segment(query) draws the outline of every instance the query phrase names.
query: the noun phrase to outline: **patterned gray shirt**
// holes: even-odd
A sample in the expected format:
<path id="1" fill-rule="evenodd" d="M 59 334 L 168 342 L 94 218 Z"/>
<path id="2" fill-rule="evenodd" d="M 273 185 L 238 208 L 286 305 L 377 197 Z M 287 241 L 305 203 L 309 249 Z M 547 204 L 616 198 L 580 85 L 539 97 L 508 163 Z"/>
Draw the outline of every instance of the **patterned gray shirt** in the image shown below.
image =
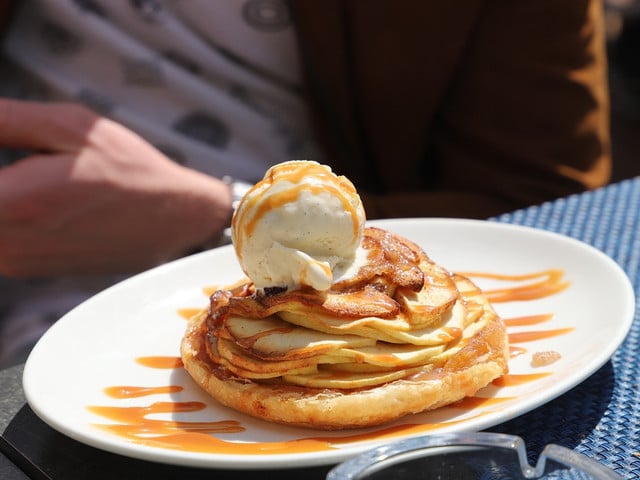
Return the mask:
<path id="1" fill-rule="evenodd" d="M 253 182 L 260 178 L 270 165 L 290 159 L 323 159 L 311 136 L 307 110 L 300 94 L 300 77 L 297 47 L 289 13 L 282 0 L 22 0 L 3 43 L 0 64 L 0 95 L 33 99 L 78 101 L 134 130 L 174 160 L 187 166 L 218 177 L 227 175 Z M 63 278 L 43 280 L 17 280 L 0 277 L 0 366 L 26 349 L 59 317 L 83 300 L 119 279 L 115 277 L 85 279 Z M 0 147 L 0 167 L 25 154 Z"/>

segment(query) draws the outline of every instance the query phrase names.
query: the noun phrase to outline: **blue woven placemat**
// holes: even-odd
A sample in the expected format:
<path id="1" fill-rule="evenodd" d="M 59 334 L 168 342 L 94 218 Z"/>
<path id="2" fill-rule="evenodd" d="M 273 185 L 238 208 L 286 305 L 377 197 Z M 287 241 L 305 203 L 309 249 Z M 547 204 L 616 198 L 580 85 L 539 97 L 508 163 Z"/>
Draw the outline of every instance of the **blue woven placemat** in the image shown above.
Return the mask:
<path id="1" fill-rule="evenodd" d="M 520 435 L 524 438 L 533 460 L 546 444 L 554 443 L 572 448 L 599 461 L 629 479 L 640 479 L 640 354 L 638 343 L 640 328 L 637 304 L 634 322 L 626 339 L 607 364 L 582 383 L 567 393 L 527 414 L 488 430 Z M 604 252 L 620 265 L 632 281 L 637 301 L 640 288 L 640 177 L 614 184 L 598 190 L 565 198 L 500 216 L 491 220 L 500 222 L 523 225 L 560 233 L 585 242 Z"/>

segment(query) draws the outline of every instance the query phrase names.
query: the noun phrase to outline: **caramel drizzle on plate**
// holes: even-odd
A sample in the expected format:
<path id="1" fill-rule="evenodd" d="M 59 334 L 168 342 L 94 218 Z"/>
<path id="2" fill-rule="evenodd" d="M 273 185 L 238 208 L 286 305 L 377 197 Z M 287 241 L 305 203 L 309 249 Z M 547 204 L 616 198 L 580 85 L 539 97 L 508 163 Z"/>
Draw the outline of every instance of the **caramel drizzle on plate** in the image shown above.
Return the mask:
<path id="1" fill-rule="evenodd" d="M 101 405 L 87 406 L 89 411 L 113 422 L 94 424 L 99 428 L 138 444 L 161 448 L 195 452 L 237 455 L 262 454 L 290 454 L 322 451 L 337 448 L 342 444 L 364 441 L 389 439 L 407 435 L 424 433 L 460 423 L 491 413 L 502 404 L 518 397 L 496 395 L 492 389 L 518 386 L 541 380 L 550 376 L 553 372 L 536 372 L 525 374 L 507 374 L 497 379 L 475 396 L 465 398 L 440 410 L 452 413 L 437 423 L 403 424 L 371 430 L 365 433 L 341 433 L 335 436 L 314 436 L 285 441 L 263 442 L 237 442 L 232 439 L 233 435 L 246 430 L 239 421 L 225 419 L 212 421 L 187 421 L 174 419 L 205 410 L 207 405 L 198 401 L 158 401 L 139 406 Z M 522 275 L 509 275 L 479 272 L 462 272 L 464 276 L 510 282 L 518 285 L 483 291 L 493 303 L 513 301 L 534 300 L 556 294 L 568 288 L 570 282 L 564 281 L 562 270 L 553 269 Z M 117 400 L 124 400 L 161 394 L 175 396 L 184 391 L 181 385 L 162 385 L 158 386 L 111 386 L 104 389 L 106 395 Z M 511 358 L 527 353 L 527 349 L 519 344 L 567 334 L 573 331 L 574 327 L 508 332 Z M 183 365 L 180 356 L 144 356 L 135 359 L 136 363 L 147 368 L 160 369 L 181 369 Z M 551 312 L 503 319 L 507 328 L 534 326 L 550 321 L 555 317 Z M 183 318 L 187 319 L 199 312 L 199 308 L 182 308 L 176 313 Z M 159 413 L 172 420 L 157 419 Z M 220 434 L 229 435 L 231 439 L 220 439 Z M 206 294 L 214 288 L 209 287 L 202 290 Z M 460 411 L 470 414 L 460 418 Z"/>
<path id="2" fill-rule="evenodd" d="M 497 289 L 486 290 L 483 292 L 492 303 L 498 303 L 523 300 L 534 300 L 550 296 L 558 293 L 569 287 L 570 282 L 563 280 L 564 272 L 559 269 L 550 269 L 543 271 L 519 275 L 513 275 L 479 272 L 460 272 L 463 276 L 515 282 L 529 282 L 520 285 Z"/>

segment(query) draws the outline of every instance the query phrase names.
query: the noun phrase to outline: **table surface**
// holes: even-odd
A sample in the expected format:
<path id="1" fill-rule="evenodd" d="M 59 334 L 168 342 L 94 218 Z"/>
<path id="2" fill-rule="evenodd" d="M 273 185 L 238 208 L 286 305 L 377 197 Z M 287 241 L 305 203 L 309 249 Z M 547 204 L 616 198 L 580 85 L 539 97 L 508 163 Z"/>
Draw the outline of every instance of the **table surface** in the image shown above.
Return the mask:
<path id="1" fill-rule="evenodd" d="M 605 365 L 579 385 L 563 395 L 528 413 L 502 424 L 492 427 L 491 431 L 513 434 L 523 437 L 530 452 L 537 453 L 548 443 L 555 443 L 575 450 L 597 460 L 628 479 L 640 479 L 640 394 L 639 389 L 640 355 L 638 339 L 640 325 L 637 306 L 634 322 L 625 341 Z M 22 365 L 0 371 L 0 478 L 8 480 L 37 479 L 127 479 L 152 477 L 159 480 L 179 477 L 184 480 L 212 478 L 212 471 L 159 464 L 130 459 L 123 463 L 122 457 L 81 444 L 55 431 L 39 420 L 26 403 L 21 385 Z M 638 299 L 640 284 L 640 177 L 613 184 L 598 190 L 564 198 L 497 217 L 493 221 L 523 225 L 560 233 L 583 241 L 604 252 L 620 265 L 630 278 Z M 288 478 L 323 479 L 330 467 L 270 471 L 272 478 Z M 257 471 L 215 471 L 217 478 L 239 479 L 262 478 L 265 473 Z"/>

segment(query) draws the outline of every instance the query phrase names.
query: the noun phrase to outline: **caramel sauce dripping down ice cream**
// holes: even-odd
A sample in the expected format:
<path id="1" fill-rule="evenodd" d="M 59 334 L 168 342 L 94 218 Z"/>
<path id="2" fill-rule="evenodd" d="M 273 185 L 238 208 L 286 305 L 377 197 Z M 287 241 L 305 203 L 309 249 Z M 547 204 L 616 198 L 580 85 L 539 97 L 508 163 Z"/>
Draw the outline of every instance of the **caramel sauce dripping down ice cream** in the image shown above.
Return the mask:
<path id="1" fill-rule="evenodd" d="M 269 169 L 262 180 L 253 187 L 240 202 L 232 220 L 232 239 L 240 265 L 259 291 L 268 288 L 282 288 L 291 290 L 305 286 L 320 291 L 327 291 L 333 283 L 336 276 L 349 269 L 357 259 L 365 222 L 364 209 L 354 186 L 347 178 L 335 175 L 329 167 L 310 161 L 293 161 L 281 163 Z"/>

